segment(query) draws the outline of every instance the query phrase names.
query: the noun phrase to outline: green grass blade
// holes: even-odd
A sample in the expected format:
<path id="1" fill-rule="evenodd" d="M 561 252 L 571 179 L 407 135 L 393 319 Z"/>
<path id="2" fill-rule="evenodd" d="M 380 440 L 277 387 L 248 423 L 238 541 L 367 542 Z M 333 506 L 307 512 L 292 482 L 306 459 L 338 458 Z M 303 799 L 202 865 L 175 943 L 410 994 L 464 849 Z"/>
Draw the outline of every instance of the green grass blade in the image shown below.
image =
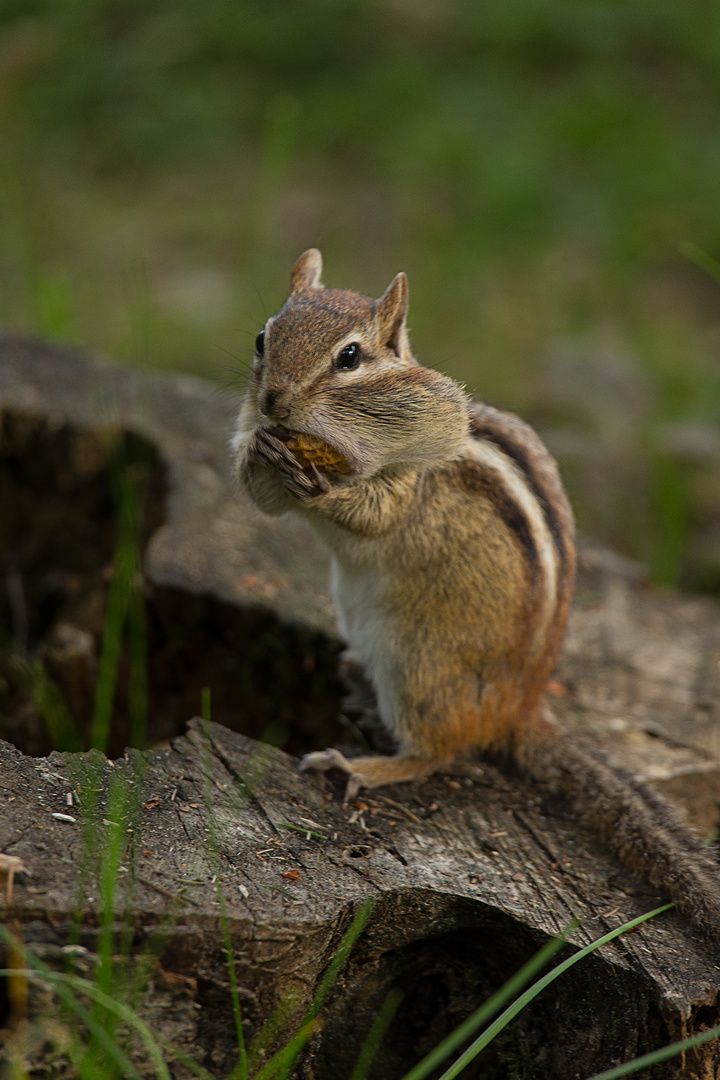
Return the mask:
<path id="1" fill-rule="evenodd" d="M 91 746 L 104 752 L 107 748 L 125 623 L 131 599 L 138 558 L 138 528 L 140 501 L 137 484 L 133 484 L 127 463 L 116 460 L 118 503 L 116 518 L 118 537 L 113 566 L 113 573 L 107 600 L 91 733 Z"/>
<path id="2" fill-rule="evenodd" d="M 67 340 L 77 340 L 77 323 L 71 284 L 64 268 L 39 266 L 35 278 L 36 317 L 39 331 L 45 336 L 63 338 Z"/>
<path id="3" fill-rule="evenodd" d="M 388 994 L 376 1017 L 349 1080 L 365 1080 L 378 1049 L 392 1021 L 404 995 L 403 991 L 399 989 L 392 989 Z"/>
<path id="4" fill-rule="evenodd" d="M 147 743 L 148 707 L 149 689 L 147 623 L 145 604 L 144 579 L 139 561 L 139 552 L 135 552 L 138 558 L 132 580 L 127 616 L 127 632 L 129 677 L 130 746 L 144 751 Z"/>
<path id="5" fill-rule="evenodd" d="M 644 1055 L 638 1058 L 594 1076 L 589 1080 L 615 1080 L 651 1066 L 680 1054 L 685 1051 L 720 1037 L 720 1025 L 708 1030 Z"/>
<path id="6" fill-rule="evenodd" d="M 207 726 L 211 721 L 211 691 L 209 687 L 203 687 L 201 690 L 201 717 Z"/>
<path id="7" fill-rule="evenodd" d="M 254 1037 L 248 1049 L 248 1063 L 249 1071 L 253 1073 L 270 1046 L 279 1040 L 281 1034 L 288 1026 L 295 1015 L 299 1010 L 300 994 L 299 990 L 287 992 Z"/>
<path id="8" fill-rule="evenodd" d="M 159 1046 L 147 1024 L 127 1005 L 102 991 L 93 983 L 78 976 L 49 972 L 42 976 L 52 981 L 65 982 L 73 989 L 86 995 L 108 1011 L 113 1013 L 134 1028 L 144 1043 L 158 1075 L 163 1080 L 172 1080 Z"/>
<path id="9" fill-rule="evenodd" d="M 60 751 L 78 752 L 82 750 L 82 744 L 74 722 L 61 691 L 39 662 L 35 662 L 29 667 L 32 698 L 46 725 L 54 746 Z"/>
<path id="10" fill-rule="evenodd" d="M 375 902 L 373 898 L 369 898 L 363 902 L 354 918 L 315 995 L 311 1009 L 313 1016 L 317 1015 L 349 954 L 365 926 L 372 912 Z"/>
<path id="11" fill-rule="evenodd" d="M 547 943 L 495 993 L 454 1031 L 409 1071 L 401 1080 L 422 1080 L 463 1043 L 484 1023 L 500 1010 L 505 1003 L 516 995 L 549 961 L 564 945 L 569 934 L 580 924 L 574 919 L 559 935 Z"/>
<path id="12" fill-rule="evenodd" d="M 672 908 L 675 904 L 666 904 L 624 924 L 581 949 L 571 957 L 561 963 L 536 982 L 498 1017 L 466 1050 L 441 1077 L 440 1080 L 454 1080 L 475 1057 L 536 997 L 548 986 L 567 970 L 599 948 L 661 913 Z"/>
<path id="13" fill-rule="evenodd" d="M 121 982 L 116 953 L 115 929 L 118 887 L 121 877 L 120 870 L 128 845 L 129 828 L 136 818 L 140 796 L 139 784 L 128 784 L 126 776 L 114 772 L 109 776 L 107 803 L 107 823 L 104 835 L 97 834 L 100 863 L 99 873 L 100 927 L 98 946 L 100 964 L 97 976 L 97 984 L 100 990 L 116 1000 L 128 992 L 127 976 L 130 970 L 127 966 L 122 972 L 124 977 Z M 96 1018 L 112 1030 L 116 1022 L 115 1018 L 107 1013 L 101 1005 L 96 1004 L 95 1011 Z M 129 940 L 125 933 L 127 945 Z"/>
<path id="14" fill-rule="evenodd" d="M 720 262 L 706 251 L 692 243 L 688 242 L 680 246 L 680 252 L 689 260 L 702 269 L 717 282 L 720 283 Z"/>
<path id="15" fill-rule="evenodd" d="M 221 874 L 218 839 L 212 803 L 212 763 L 210 727 L 211 715 L 211 693 L 209 688 L 203 688 L 201 694 L 201 708 L 203 724 L 204 788 L 204 798 L 207 815 L 208 841 L 216 883 L 217 898 L 220 911 L 220 921 L 227 962 L 239 1057 L 238 1064 L 231 1074 L 232 1080 L 247 1080 L 248 1074 L 247 1054 L 245 1045 L 238 983 Z"/>
<path id="16" fill-rule="evenodd" d="M 75 1015 L 106 1053 L 107 1057 L 117 1065 L 123 1075 L 135 1080 L 143 1080 L 140 1074 L 107 1031 L 94 1018 L 64 983 L 75 977 L 66 974 L 53 972 L 33 967 L 22 971 L 15 969 L 0 969 L 0 976 L 5 977 L 12 974 L 44 980 L 54 985 L 59 998 L 68 1011 Z M 33 957 L 28 954 L 28 962 L 33 963 Z"/>
<path id="17" fill-rule="evenodd" d="M 247 1080 L 248 1073 L 246 1049 L 244 1043 L 244 1036 L 238 984 L 223 888 L 219 872 L 219 860 L 216 872 L 217 896 L 220 909 L 220 919 L 228 967 L 239 1057 L 238 1064 L 231 1075 L 233 1080 Z"/>
<path id="18" fill-rule="evenodd" d="M 170 1040 L 159 1036 L 159 1040 L 162 1044 L 167 1054 L 171 1055 L 175 1058 L 190 1072 L 202 1080 L 217 1080 L 216 1076 L 210 1072 L 197 1062 L 181 1048 L 177 1046 Z"/>
<path id="19" fill-rule="evenodd" d="M 375 905 L 375 898 L 368 898 L 361 905 L 341 943 L 323 978 L 296 1036 L 271 1058 L 255 1076 L 253 1080 L 267 1080 L 285 1078 L 289 1075 L 297 1058 L 317 1027 L 317 1016 L 326 998 L 346 959 L 366 924 Z"/>
<path id="20" fill-rule="evenodd" d="M 101 848 L 101 866 L 99 878 L 99 888 L 101 908 L 100 916 L 101 922 L 98 942 L 99 968 L 97 974 L 97 985 L 107 995 L 113 990 L 114 976 L 114 947 L 113 936 L 115 916 L 115 896 L 117 885 L 117 873 L 124 848 L 125 831 L 121 820 L 116 820 L 117 810 L 116 801 L 113 797 L 113 777 L 111 781 L 111 789 L 108 801 L 108 814 L 111 824 L 107 826 L 106 838 Z M 94 1012 L 96 1019 L 112 1036 L 116 1025 L 114 1014 L 108 1014 L 96 1001 Z"/>
<path id="21" fill-rule="evenodd" d="M 123 544 L 116 553 L 113 565 L 113 574 L 107 603 L 100 660 L 99 662 L 95 704 L 91 732 L 91 746 L 104 752 L 107 748 L 122 642 L 123 628 L 128 608 L 135 562 L 133 553 Z"/>
<path id="22" fill-rule="evenodd" d="M 140 1074 L 120 1048 L 112 1036 L 82 1005 L 73 991 L 84 994 L 104 1010 L 114 1014 L 135 1029 L 145 1044 L 160 1080 L 172 1080 L 159 1046 L 147 1024 L 127 1005 L 101 990 L 91 981 L 71 974 L 52 971 L 29 951 L 25 950 L 26 959 L 30 967 L 21 972 L 16 969 L 0 969 L 0 976 L 19 975 L 45 980 L 54 986 L 63 1004 L 84 1024 L 91 1035 L 126 1076 L 141 1080 Z M 0 924 L 0 938 L 6 943 L 12 943 L 18 948 L 23 947 L 6 928 Z"/>

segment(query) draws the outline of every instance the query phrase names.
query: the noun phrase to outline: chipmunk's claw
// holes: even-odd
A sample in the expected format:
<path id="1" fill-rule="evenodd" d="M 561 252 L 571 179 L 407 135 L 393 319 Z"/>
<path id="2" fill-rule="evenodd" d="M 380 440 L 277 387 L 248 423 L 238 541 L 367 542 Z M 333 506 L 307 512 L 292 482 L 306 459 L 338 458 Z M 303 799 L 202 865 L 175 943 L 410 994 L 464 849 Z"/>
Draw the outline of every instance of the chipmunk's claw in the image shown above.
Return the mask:
<path id="1" fill-rule="evenodd" d="M 317 751 L 304 755 L 299 764 L 299 769 L 304 772 L 309 771 L 325 772 L 335 768 L 345 773 L 348 778 L 343 802 L 348 803 L 356 798 L 363 784 L 363 777 L 358 773 L 354 772 L 352 765 L 341 752 L 333 748 L 322 751 Z"/>
<path id="2" fill-rule="evenodd" d="M 308 471 L 295 457 L 290 449 L 269 428 L 259 427 L 254 433 L 252 446 L 249 451 L 250 456 L 261 464 L 270 467 L 278 473 L 287 491 L 299 500 L 304 501 L 325 493 L 330 490 L 331 484 L 312 462 Z"/>
<path id="3" fill-rule="evenodd" d="M 314 462 L 311 462 L 311 478 L 321 493 L 327 493 L 331 488 L 331 484 L 325 475 L 318 470 Z"/>

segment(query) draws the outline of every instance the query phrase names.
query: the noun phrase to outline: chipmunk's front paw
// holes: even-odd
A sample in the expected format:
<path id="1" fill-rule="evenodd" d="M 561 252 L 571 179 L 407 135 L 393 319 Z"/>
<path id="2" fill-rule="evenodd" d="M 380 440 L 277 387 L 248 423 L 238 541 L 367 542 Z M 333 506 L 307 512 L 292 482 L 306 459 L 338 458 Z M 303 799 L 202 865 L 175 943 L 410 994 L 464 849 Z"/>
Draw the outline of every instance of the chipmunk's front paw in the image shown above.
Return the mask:
<path id="1" fill-rule="evenodd" d="M 307 754 L 301 759 L 299 766 L 301 771 L 314 771 L 325 772 L 331 769 L 336 768 L 347 774 L 348 778 L 344 799 L 345 803 L 355 799 L 364 783 L 363 776 L 353 771 L 352 763 L 347 760 L 341 752 L 332 748 L 323 751 L 318 751 Z"/>
<path id="2" fill-rule="evenodd" d="M 283 441 L 274 435 L 267 428 L 261 427 L 254 432 L 251 444 L 248 449 L 248 455 L 251 459 L 271 468 L 278 474 L 284 487 L 291 494 L 300 500 L 307 500 L 329 491 L 331 486 L 326 477 L 312 464 L 309 468 L 302 465 Z"/>

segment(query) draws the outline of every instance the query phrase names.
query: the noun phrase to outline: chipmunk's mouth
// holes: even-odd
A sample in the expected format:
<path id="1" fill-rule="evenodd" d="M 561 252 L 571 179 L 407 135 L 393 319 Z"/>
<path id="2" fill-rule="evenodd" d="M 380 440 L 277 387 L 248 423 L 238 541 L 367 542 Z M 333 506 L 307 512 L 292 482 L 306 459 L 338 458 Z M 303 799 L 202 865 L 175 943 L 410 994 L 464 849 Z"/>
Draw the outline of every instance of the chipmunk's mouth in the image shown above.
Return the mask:
<path id="1" fill-rule="evenodd" d="M 313 465 L 321 472 L 331 475 L 347 475 L 353 472 L 353 467 L 344 455 L 335 447 L 316 436 L 305 432 L 295 432 L 283 427 L 272 427 L 272 434 L 283 441 L 293 455 L 304 468 L 309 468 Z"/>

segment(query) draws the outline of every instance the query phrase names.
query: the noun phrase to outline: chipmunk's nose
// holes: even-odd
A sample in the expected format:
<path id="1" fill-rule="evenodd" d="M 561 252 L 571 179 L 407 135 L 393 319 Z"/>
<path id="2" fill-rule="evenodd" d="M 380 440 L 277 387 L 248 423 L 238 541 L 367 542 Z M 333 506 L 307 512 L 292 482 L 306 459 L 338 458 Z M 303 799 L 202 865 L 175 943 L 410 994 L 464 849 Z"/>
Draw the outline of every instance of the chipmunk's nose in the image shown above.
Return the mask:
<path id="1" fill-rule="evenodd" d="M 290 411 L 286 394 L 278 390 L 267 390 L 261 403 L 261 410 L 265 416 L 273 420 L 282 420 L 288 417 Z"/>

